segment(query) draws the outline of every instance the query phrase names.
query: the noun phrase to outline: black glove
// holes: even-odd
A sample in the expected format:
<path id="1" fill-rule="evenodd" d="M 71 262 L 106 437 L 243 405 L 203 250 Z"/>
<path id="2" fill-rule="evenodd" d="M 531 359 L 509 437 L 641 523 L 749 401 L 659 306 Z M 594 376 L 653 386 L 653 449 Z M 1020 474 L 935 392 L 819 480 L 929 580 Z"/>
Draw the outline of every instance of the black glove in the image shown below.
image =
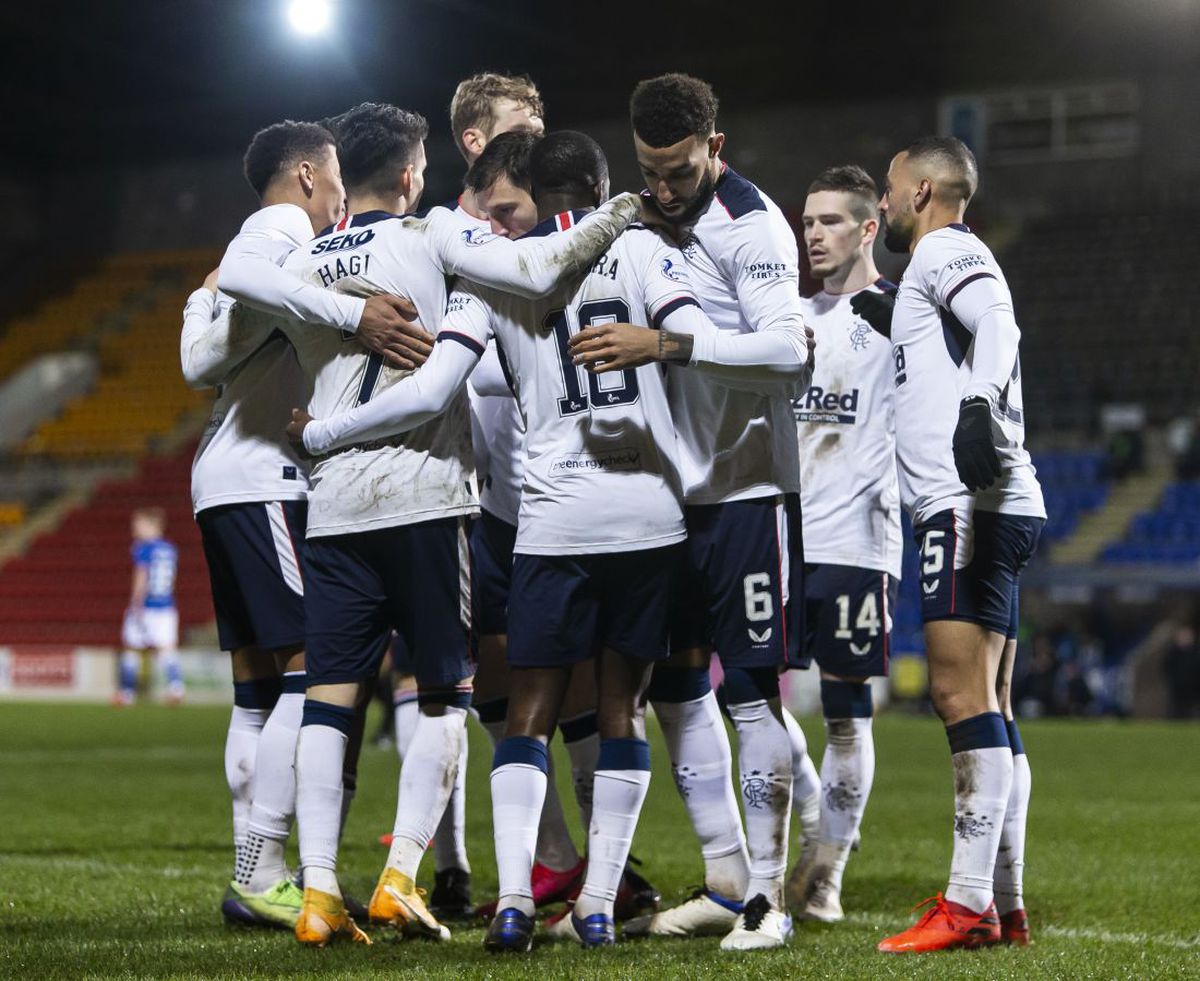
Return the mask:
<path id="1" fill-rule="evenodd" d="M 895 302 L 895 293 L 881 293 L 868 289 L 859 291 L 851 297 L 850 304 L 855 315 L 861 317 L 877 332 L 890 339 L 892 318 Z"/>
<path id="2" fill-rule="evenodd" d="M 952 445 L 955 464 L 960 479 L 971 493 L 988 489 L 1001 475 L 1002 471 L 992 434 L 990 405 L 985 398 L 977 396 L 965 399 L 961 403 L 958 423 L 954 433 Z"/>

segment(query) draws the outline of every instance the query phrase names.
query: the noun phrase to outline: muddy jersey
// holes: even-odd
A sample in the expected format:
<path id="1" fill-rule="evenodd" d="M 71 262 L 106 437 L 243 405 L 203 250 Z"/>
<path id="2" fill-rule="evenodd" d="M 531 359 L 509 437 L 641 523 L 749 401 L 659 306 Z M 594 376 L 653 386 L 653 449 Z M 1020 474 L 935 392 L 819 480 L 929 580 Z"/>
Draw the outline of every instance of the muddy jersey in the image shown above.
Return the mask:
<path id="1" fill-rule="evenodd" d="M 705 313 L 720 330 L 746 334 L 786 320 L 803 325 L 798 288 L 798 253 L 795 236 L 779 208 L 753 184 L 726 166 L 716 183 L 712 199 L 683 243 L 691 284 Z M 800 483 L 796 425 L 789 396 L 735 390 L 690 368 L 670 368 L 671 404 L 677 427 L 686 504 L 711 504 L 799 491 Z"/>
<path id="2" fill-rule="evenodd" d="M 307 534 L 309 538 L 361 532 L 476 512 L 469 414 L 465 393 L 444 415 L 394 439 L 362 444 L 320 458 L 311 469 Z M 446 275 L 422 236 L 386 212 L 367 212 L 348 218 L 292 254 L 284 267 L 307 281 L 353 295 L 367 296 L 384 291 L 410 299 L 424 324 L 439 324 L 446 306 Z M 364 403 L 412 372 L 387 367 L 380 356 L 363 348 L 353 334 L 331 331 L 296 321 L 281 322 L 314 389 L 307 410 L 318 418 Z"/>
<path id="3" fill-rule="evenodd" d="M 964 225 L 954 224 L 929 233 L 920 239 L 901 281 L 892 322 L 892 337 L 897 449 L 901 498 L 916 524 L 943 510 L 971 504 L 980 510 L 1045 518 L 1041 490 L 1024 444 L 1024 423 L 1020 359 L 1014 354 L 1007 382 L 993 405 L 991 425 L 1003 474 L 992 487 L 972 496 L 958 478 L 951 446 L 958 419 L 960 402 L 971 383 L 976 324 L 962 321 L 954 312 L 957 299 L 985 279 L 985 288 L 1001 291 L 1011 314 L 1011 298 L 1002 272 L 989 248 Z"/>
<path id="4" fill-rule="evenodd" d="M 818 346 L 812 385 L 793 401 L 798 430 L 805 562 L 873 569 L 900 578 L 902 545 L 896 460 L 892 358 L 890 340 L 876 332 L 850 308 L 852 293 L 836 295 L 823 291 L 801 302 L 806 323 L 815 331 Z"/>
<path id="5" fill-rule="evenodd" d="M 510 524 L 516 525 L 521 491 L 524 430 L 518 406 L 512 395 L 486 395 L 477 393 L 475 384 L 468 385 L 476 469 L 482 507 Z M 486 219 L 480 219 L 463 209 L 460 202 L 454 202 L 451 213 L 461 222 L 464 236 L 481 238 L 492 234 L 490 224 Z M 477 370 L 480 375 L 498 372 L 494 340 Z"/>
<path id="6" fill-rule="evenodd" d="M 439 341 L 458 340 L 481 352 L 494 337 L 526 425 L 524 477 L 515 552 L 527 554 L 590 554 L 657 548 L 685 538 L 674 429 L 662 369 L 655 364 L 597 376 L 573 364 L 568 349 L 569 338 L 585 326 L 616 322 L 658 326 L 661 318 L 684 304 L 696 304 L 678 251 L 648 229 L 633 227 L 616 241 L 585 276 L 563 284 L 549 296 L 536 301 L 463 283 L 454 292 Z M 578 214 L 563 213 L 540 224 L 525 237 L 553 236 L 572 226 Z"/>
<path id="7" fill-rule="evenodd" d="M 231 321 L 232 298 L 203 288 L 190 295 L 184 312 L 181 351 L 184 373 L 191 385 L 217 387 L 216 401 L 192 464 L 191 486 L 194 511 L 233 503 L 305 499 L 308 490 L 307 465 L 287 440 L 284 430 L 291 405 L 307 404 L 309 387 L 288 339 L 260 315 L 255 325 L 239 317 Z M 305 213 L 293 204 L 265 207 L 249 217 L 231 247 L 253 248 L 279 266 L 311 237 L 311 226 Z"/>

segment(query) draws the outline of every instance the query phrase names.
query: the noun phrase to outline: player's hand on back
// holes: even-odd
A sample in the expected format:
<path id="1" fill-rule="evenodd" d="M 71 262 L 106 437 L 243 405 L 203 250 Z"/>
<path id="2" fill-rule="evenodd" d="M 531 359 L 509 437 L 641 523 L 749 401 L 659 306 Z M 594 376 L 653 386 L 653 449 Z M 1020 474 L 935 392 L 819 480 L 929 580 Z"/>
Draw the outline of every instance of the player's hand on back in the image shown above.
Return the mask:
<path id="1" fill-rule="evenodd" d="M 291 442 L 303 449 L 303 434 L 306 427 L 314 418 L 308 413 L 298 408 L 292 408 L 291 420 L 286 429 L 287 436 Z"/>
<path id="2" fill-rule="evenodd" d="M 657 361 L 659 357 L 659 331 L 627 323 L 610 323 L 585 328 L 573 336 L 568 343 L 574 365 L 583 365 L 590 371 L 597 374 L 637 367 Z"/>
<path id="3" fill-rule="evenodd" d="M 955 464 L 960 479 L 972 494 L 987 489 L 1001 476 L 1002 470 L 996 449 L 991 426 L 991 407 L 985 398 L 977 396 L 965 399 L 961 403 L 958 423 L 954 433 L 952 446 Z"/>
<path id="4" fill-rule="evenodd" d="M 643 191 L 640 196 L 641 208 L 640 223 L 657 232 L 674 245 L 680 245 L 685 236 L 680 228 L 671 222 L 658 208 L 653 197 L 647 192 Z"/>
<path id="5" fill-rule="evenodd" d="M 872 290 L 862 290 L 851 297 L 850 306 L 854 313 L 865 320 L 875 331 L 886 337 L 891 337 L 891 325 L 895 302 L 894 294 L 876 292 Z"/>
<path id="6" fill-rule="evenodd" d="M 203 282 L 203 288 L 207 289 L 216 294 L 218 290 L 218 284 L 219 268 L 211 271 L 206 277 Z"/>
<path id="7" fill-rule="evenodd" d="M 385 364 L 395 368 L 410 370 L 424 364 L 433 349 L 434 337 L 416 320 L 417 312 L 411 301 L 387 294 L 378 294 L 367 299 L 356 333 L 358 340 L 369 350 L 381 355 Z"/>

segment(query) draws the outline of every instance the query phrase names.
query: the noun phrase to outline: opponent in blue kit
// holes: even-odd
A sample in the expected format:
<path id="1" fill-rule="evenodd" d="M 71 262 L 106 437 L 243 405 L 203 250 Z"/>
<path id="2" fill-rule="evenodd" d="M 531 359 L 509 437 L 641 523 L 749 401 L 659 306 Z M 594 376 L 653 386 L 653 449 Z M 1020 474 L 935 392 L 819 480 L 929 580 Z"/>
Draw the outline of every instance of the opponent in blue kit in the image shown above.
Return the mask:
<path id="1" fill-rule="evenodd" d="M 178 655 L 178 616 L 174 596 L 178 559 L 177 548 L 165 538 L 165 513 L 159 508 L 145 508 L 134 512 L 131 519 L 133 572 L 129 604 L 124 615 L 117 704 L 130 705 L 135 701 L 143 653 L 153 653 L 162 676 L 165 700 L 170 704 L 178 704 L 185 695 Z"/>

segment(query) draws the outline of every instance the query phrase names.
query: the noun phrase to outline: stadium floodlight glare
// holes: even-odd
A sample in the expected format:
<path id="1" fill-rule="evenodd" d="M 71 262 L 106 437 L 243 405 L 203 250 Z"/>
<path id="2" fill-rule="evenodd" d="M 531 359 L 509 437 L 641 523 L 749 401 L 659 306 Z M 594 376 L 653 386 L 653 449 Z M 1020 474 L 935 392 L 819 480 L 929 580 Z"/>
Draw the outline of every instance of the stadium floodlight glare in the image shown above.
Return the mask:
<path id="1" fill-rule="evenodd" d="M 299 34 L 307 36 L 314 36 L 324 32 L 329 26 L 331 19 L 331 6 L 328 0 L 291 0 L 287 9 L 287 16 L 293 30 Z"/>

